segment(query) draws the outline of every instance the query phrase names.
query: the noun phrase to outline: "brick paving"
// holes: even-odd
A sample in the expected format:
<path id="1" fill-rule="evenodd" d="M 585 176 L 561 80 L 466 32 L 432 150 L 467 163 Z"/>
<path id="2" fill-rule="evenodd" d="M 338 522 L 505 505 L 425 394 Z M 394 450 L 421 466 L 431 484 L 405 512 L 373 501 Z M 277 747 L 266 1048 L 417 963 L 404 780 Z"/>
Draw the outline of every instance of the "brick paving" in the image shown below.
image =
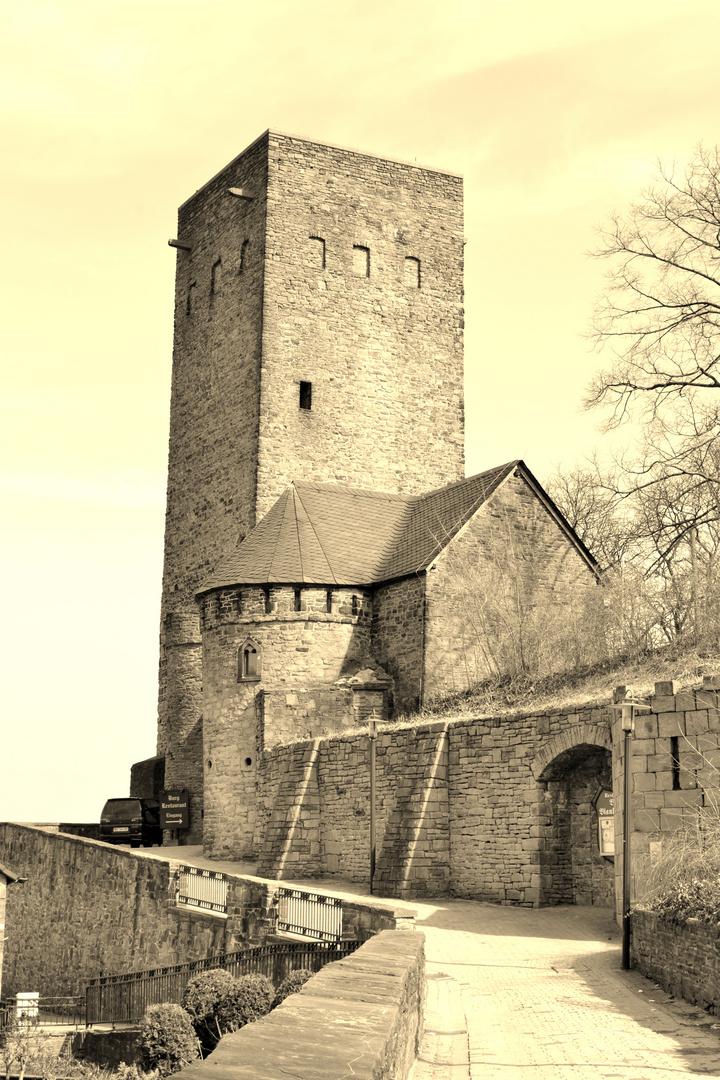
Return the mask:
<path id="1" fill-rule="evenodd" d="M 409 1080 L 679 1080 L 683 1077 L 720 1077 L 720 1019 L 672 997 L 636 971 L 623 972 L 620 967 L 620 933 L 611 910 L 587 907 L 518 908 L 445 898 L 407 904 L 417 911 L 416 927 L 425 934 L 428 989 L 423 1041 Z M 333 880 L 307 879 L 284 883 L 354 900 L 369 899 L 367 887 Z M 207 861 L 198 848 L 182 848 L 182 860 L 233 873 L 254 873 L 252 864 Z M 171 849 L 152 849 L 154 857 L 167 858 Z"/>
<path id="2" fill-rule="evenodd" d="M 418 928 L 426 933 L 428 992 L 424 1038 L 410 1080 L 541 1080 L 571 1077 L 575 1080 L 668 1080 L 686 1076 L 720 1076 L 720 1024 L 703 1011 L 675 1000 L 636 972 L 621 972 L 619 933 L 609 910 L 568 907 L 533 910 L 448 900 L 433 905 L 418 903 Z"/>

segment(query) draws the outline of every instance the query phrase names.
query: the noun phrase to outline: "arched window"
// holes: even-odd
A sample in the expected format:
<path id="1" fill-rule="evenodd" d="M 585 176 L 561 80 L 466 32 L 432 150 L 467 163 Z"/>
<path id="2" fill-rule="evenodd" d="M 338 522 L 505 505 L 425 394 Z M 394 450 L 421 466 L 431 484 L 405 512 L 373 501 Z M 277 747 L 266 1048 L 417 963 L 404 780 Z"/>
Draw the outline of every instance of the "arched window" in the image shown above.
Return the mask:
<path id="1" fill-rule="evenodd" d="M 259 681 L 261 677 L 261 653 L 259 645 L 255 642 L 251 640 L 247 640 L 238 651 L 238 682 L 251 681 Z"/>
<path id="2" fill-rule="evenodd" d="M 325 240 L 318 236 L 310 236 L 310 258 L 311 264 L 316 268 L 325 270 L 326 265 L 326 249 Z"/>
<path id="3" fill-rule="evenodd" d="M 420 259 L 413 257 L 406 257 L 404 261 L 404 282 L 406 286 L 417 288 L 421 288 L 421 272 Z"/>

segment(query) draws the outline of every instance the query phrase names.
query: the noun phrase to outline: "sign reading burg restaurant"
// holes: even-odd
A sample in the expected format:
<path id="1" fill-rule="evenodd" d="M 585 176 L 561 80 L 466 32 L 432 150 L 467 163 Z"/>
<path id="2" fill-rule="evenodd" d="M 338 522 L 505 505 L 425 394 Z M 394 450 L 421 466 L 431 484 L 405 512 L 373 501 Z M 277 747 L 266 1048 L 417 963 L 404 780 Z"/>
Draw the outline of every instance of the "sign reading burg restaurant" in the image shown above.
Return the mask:
<path id="1" fill-rule="evenodd" d="M 164 829 L 189 829 L 188 790 L 180 791 L 164 791 L 160 793 L 160 826 Z"/>

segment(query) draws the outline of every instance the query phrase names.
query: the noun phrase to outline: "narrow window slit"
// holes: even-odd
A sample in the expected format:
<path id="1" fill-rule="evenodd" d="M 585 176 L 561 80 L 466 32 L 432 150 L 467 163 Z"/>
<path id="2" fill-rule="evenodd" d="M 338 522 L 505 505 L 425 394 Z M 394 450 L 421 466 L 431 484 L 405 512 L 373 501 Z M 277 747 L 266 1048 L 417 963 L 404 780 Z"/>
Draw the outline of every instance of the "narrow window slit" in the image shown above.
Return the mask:
<path id="1" fill-rule="evenodd" d="M 195 291 L 196 287 L 196 282 L 192 282 L 188 288 L 186 302 L 186 315 L 191 316 L 194 306 Z"/>
<path id="2" fill-rule="evenodd" d="M 311 410 L 312 406 L 312 383 L 308 381 L 300 381 L 299 388 L 299 408 L 305 410 Z"/>
<path id="3" fill-rule="evenodd" d="M 366 277 L 370 277 L 370 252 L 369 248 L 358 245 L 353 245 L 353 257 L 352 266 L 353 274 L 357 276 Z"/>
<path id="4" fill-rule="evenodd" d="M 679 736 L 670 736 L 671 759 L 672 781 L 672 790 L 680 790 L 680 773 L 679 750 Z"/>
<path id="5" fill-rule="evenodd" d="M 318 269 L 324 270 L 326 266 L 326 249 L 325 240 L 318 236 L 310 236 L 310 245 L 312 264 Z"/>
<path id="6" fill-rule="evenodd" d="M 217 259 L 211 269 L 211 278 L 210 293 L 213 297 L 219 289 L 222 263 L 221 264 L 221 259 Z"/>
<path id="7" fill-rule="evenodd" d="M 421 286 L 421 272 L 420 259 L 413 257 L 406 257 L 404 261 L 404 285 L 419 289 Z"/>

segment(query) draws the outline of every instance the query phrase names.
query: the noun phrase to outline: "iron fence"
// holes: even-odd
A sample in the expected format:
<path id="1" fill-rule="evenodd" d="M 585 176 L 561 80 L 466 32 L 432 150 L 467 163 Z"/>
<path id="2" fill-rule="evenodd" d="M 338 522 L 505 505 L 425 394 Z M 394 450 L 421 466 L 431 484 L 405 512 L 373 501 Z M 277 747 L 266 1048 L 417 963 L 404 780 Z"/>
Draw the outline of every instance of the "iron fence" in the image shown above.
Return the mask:
<path id="1" fill-rule="evenodd" d="M 295 889 L 280 887 L 277 892 L 278 903 L 277 922 L 277 929 L 283 931 L 311 937 L 330 942 L 339 942 L 342 936 L 342 908 L 340 899 Z"/>
<path id="2" fill-rule="evenodd" d="M 67 996 L 65 997 L 40 997 L 30 1002 L 19 1003 L 14 999 L 0 1001 L 0 1031 L 4 1030 L 15 1018 L 21 1023 L 39 1027 L 85 1027 L 86 1011 L 85 996 Z"/>
<path id="3" fill-rule="evenodd" d="M 328 963 L 347 956 L 361 945 L 362 940 L 339 942 L 285 942 L 259 946 L 198 961 L 135 973 L 97 978 L 91 981 L 86 990 L 86 1021 L 89 1026 L 96 1023 L 130 1022 L 141 1018 L 150 1005 L 168 1002 L 180 1003 L 187 983 L 194 976 L 204 971 L 221 968 L 236 976 L 253 973 L 266 974 L 277 987 L 292 969 L 307 968 L 315 972 Z"/>
<path id="4" fill-rule="evenodd" d="M 176 903 L 181 906 L 191 907 L 223 914 L 227 913 L 228 876 L 223 873 L 182 864 L 178 870 L 176 882 Z"/>

